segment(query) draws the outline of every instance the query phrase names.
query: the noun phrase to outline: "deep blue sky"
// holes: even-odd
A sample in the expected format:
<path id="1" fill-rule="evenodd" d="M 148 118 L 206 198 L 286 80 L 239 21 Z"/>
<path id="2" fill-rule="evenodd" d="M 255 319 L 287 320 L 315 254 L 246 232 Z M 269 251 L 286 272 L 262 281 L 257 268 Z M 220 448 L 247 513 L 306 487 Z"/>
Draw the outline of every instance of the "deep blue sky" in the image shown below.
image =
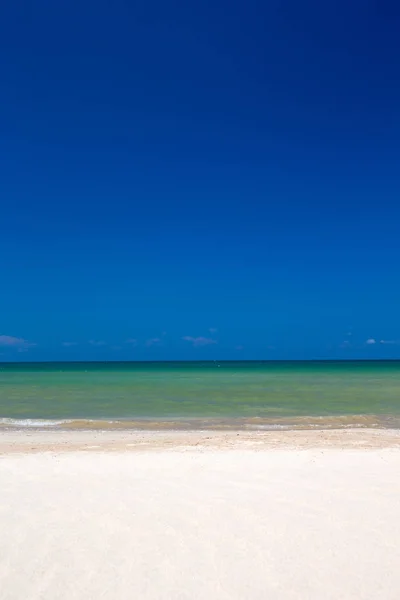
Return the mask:
<path id="1" fill-rule="evenodd" d="M 398 2 L 333 1 L 201 2 L 120 1 L 28 2 L 3 3 L 0 12 L 0 203 L 0 360 L 93 359 L 313 358 L 400 357 L 400 10 Z"/>

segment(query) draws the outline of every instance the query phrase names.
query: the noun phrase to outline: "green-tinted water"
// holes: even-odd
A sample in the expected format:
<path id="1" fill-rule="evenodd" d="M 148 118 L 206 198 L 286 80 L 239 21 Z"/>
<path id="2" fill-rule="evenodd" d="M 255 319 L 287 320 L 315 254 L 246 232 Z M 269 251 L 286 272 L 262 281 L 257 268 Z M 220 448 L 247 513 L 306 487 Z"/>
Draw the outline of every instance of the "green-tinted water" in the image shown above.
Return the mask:
<path id="1" fill-rule="evenodd" d="M 105 363 L 44 363 L 0 364 L 0 416 L 4 427 L 13 424 L 40 425 L 39 420 L 139 421 L 145 419 L 154 423 L 179 422 L 204 426 L 219 426 L 240 425 L 265 426 L 274 424 L 311 426 L 328 424 L 342 426 L 356 425 L 397 426 L 400 422 L 400 361 L 348 361 L 344 362 L 247 362 Z"/>

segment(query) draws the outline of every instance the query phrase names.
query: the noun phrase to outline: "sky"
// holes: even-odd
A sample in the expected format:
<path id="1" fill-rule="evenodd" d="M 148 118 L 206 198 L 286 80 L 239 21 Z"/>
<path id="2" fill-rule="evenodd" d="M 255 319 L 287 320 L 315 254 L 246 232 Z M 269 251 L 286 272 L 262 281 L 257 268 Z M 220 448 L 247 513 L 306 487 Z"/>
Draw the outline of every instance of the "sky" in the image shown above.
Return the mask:
<path id="1" fill-rule="evenodd" d="M 0 14 L 0 360 L 91 360 L 400 358 L 400 5 L 392 1 L 262 1 L 111 1 L 29 2 L 2 3 Z"/>

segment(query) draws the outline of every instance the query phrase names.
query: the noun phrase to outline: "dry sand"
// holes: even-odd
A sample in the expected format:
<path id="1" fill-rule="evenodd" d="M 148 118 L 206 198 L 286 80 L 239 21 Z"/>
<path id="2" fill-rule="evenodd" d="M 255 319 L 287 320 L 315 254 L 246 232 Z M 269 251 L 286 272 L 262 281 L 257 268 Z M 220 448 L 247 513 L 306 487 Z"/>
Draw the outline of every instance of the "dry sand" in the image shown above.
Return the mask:
<path id="1" fill-rule="evenodd" d="M 93 600 L 102 599 L 241 600 L 294 599 L 317 600 L 397 600 L 400 596 L 400 439 L 398 431 L 364 431 L 228 433 L 186 432 L 139 433 L 129 432 L 0 432 L 0 600 Z"/>

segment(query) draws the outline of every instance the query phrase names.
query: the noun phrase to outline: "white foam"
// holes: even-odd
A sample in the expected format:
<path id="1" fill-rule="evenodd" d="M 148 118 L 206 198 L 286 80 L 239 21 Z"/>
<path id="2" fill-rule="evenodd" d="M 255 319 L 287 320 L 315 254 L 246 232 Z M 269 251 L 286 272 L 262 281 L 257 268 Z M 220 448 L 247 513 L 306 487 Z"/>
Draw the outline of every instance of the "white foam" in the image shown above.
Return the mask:
<path id="1" fill-rule="evenodd" d="M 0 418 L 0 426 L 8 427 L 23 428 L 27 427 L 36 428 L 49 427 L 53 427 L 72 422 L 68 419 L 62 420 L 40 419 L 22 419 L 4 418 Z"/>

